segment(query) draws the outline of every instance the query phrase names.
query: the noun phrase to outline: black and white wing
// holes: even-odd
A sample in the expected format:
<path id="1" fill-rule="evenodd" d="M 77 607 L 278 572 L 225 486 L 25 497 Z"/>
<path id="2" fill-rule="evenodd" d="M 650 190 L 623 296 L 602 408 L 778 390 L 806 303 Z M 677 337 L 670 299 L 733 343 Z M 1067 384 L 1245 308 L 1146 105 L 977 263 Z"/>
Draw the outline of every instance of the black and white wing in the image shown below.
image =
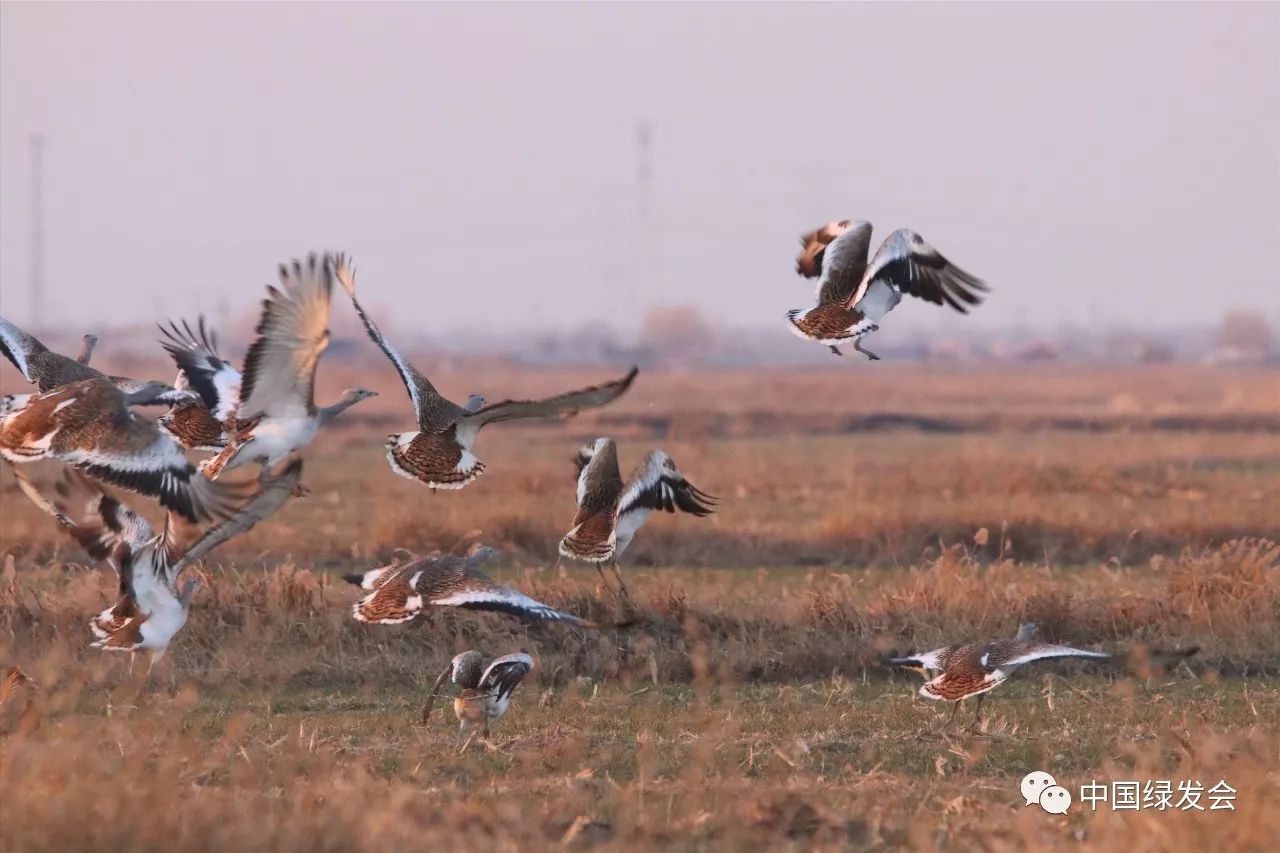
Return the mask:
<path id="1" fill-rule="evenodd" d="M 661 451 L 654 451 L 649 454 L 636 470 L 623 493 L 619 503 L 619 517 L 638 510 L 658 510 L 674 513 L 677 509 L 695 516 L 703 517 L 712 513 L 719 499 L 702 491 L 688 481 L 678 469 L 668 455 Z"/>
<path id="2" fill-rule="evenodd" d="M 818 304 L 842 304 L 857 290 L 866 270 L 873 225 L 867 222 L 857 222 L 849 225 L 829 244 L 822 250 L 818 260 L 821 271 L 817 287 Z"/>
<path id="3" fill-rule="evenodd" d="M 584 410 L 603 406 L 614 401 L 628 390 L 638 373 L 638 368 L 634 367 L 625 376 L 619 379 L 540 400 L 522 401 L 510 400 L 487 406 L 474 413 L 462 417 L 457 423 L 457 440 L 463 447 L 470 447 L 480 429 L 490 423 L 516 419 L 570 417 Z"/>
<path id="4" fill-rule="evenodd" d="M 859 286 L 846 305 L 855 306 L 874 284 L 883 283 L 896 290 L 939 305 L 946 304 L 962 313 L 967 313 L 969 308 L 982 302 L 982 294 L 990 289 L 985 283 L 951 263 L 917 234 L 907 229 L 899 229 L 891 234 L 879 247 Z"/>
<path id="5" fill-rule="evenodd" d="M 218 354 L 216 334 L 206 325 L 204 316 L 200 316 L 195 331 L 184 319 L 180 327 L 176 321 L 159 328 L 166 338 L 160 342 L 174 360 L 187 387 L 198 395 L 212 416 L 219 422 L 224 422 L 235 413 L 239 404 L 242 378 L 240 372 Z"/>
<path id="6" fill-rule="evenodd" d="M 520 652 L 499 657 L 489 664 L 481 678 L 479 689 L 492 693 L 499 700 L 507 698 L 535 666 L 531 656 L 524 652 Z"/>
<path id="7" fill-rule="evenodd" d="M 104 491 L 95 483 L 73 469 L 67 469 L 55 487 L 58 498 L 50 502 L 16 466 L 13 470 L 19 488 L 39 508 L 55 520 L 66 534 L 73 539 L 94 559 L 106 561 L 117 574 L 121 573 L 123 557 L 138 551 L 155 536 L 147 520 Z M 79 512 L 71 505 L 77 501 L 83 501 Z"/>
<path id="8" fill-rule="evenodd" d="M 994 668 L 1011 667 L 1042 659 L 1069 657 L 1104 659 L 1112 657 L 1109 653 L 1079 649 L 1062 645 L 1011 643 L 1007 645 L 997 644 L 980 658 L 980 662 L 984 667 Z"/>
<path id="9" fill-rule="evenodd" d="M 466 568 L 466 559 L 451 555 L 428 559 L 424 568 L 413 580 L 412 587 L 428 604 L 502 613 L 532 620 L 562 622 L 583 627 L 596 627 L 593 623 L 557 609 L 538 600 L 498 583 L 479 570 Z"/>
<path id="10" fill-rule="evenodd" d="M 318 361 L 329 344 L 330 336 L 328 325 L 333 276 L 333 258 L 327 254 L 322 258 L 312 255 L 305 264 L 298 261 L 280 267 L 281 287 L 269 286 L 255 340 L 246 355 L 238 417 L 245 420 L 261 417 L 300 417 L 314 413 L 314 378 Z"/>
<path id="11" fill-rule="evenodd" d="M 468 409 L 458 406 L 441 395 L 434 387 L 384 336 L 359 303 L 355 294 L 355 271 L 350 268 L 344 255 L 338 255 L 336 260 L 335 275 L 347 293 L 370 338 L 384 353 L 398 372 L 413 405 L 420 430 L 434 433 L 445 429 L 467 413 Z"/>

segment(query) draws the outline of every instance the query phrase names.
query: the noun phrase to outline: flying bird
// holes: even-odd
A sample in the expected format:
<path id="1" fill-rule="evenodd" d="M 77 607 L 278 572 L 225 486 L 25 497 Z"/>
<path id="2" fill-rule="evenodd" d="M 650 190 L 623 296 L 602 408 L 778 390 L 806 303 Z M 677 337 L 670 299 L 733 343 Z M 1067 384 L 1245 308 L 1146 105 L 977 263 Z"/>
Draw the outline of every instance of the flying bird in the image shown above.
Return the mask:
<path id="1" fill-rule="evenodd" d="M 226 446 L 230 436 L 238 431 L 235 417 L 240 401 L 242 378 L 240 371 L 218 353 L 216 333 L 206 325 L 204 317 L 200 316 L 195 330 L 184 320 L 180 327 L 176 321 L 160 328 L 164 336 L 161 344 L 177 364 L 179 371 L 174 387 L 193 392 L 198 398 L 177 404 L 158 420 L 159 428 L 188 450 L 219 452 Z"/>
<path id="2" fill-rule="evenodd" d="M 1111 654 L 1036 641 L 1037 626 L 1034 622 L 1021 625 L 1014 638 L 982 641 L 946 647 L 904 658 L 889 658 L 886 664 L 919 672 L 929 678 L 919 690 L 919 695 L 928 699 L 955 703 L 948 724 L 953 720 L 962 700 L 974 696 L 978 697 L 974 726 L 980 721 L 981 707 L 987 693 L 1004 683 L 1015 668 L 1041 659 L 1071 657 L 1102 659 L 1112 658 Z"/>
<path id="3" fill-rule="evenodd" d="M 877 330 L 884 316 L 900 302 L 903 293 L 940 305 L 946 304 L 963 314 L 983 300 L 981 294 L 989 290 L 988 285 L 948 261 L 913 230 L 899 229 L 888 236 L 867 264 L 872 228 L 869 222 L 836 221 L 800 238 L 804 248 L 797 261 L 797 271 L 806 277 L 818 276 L 817 307 L 786 312 L 793 332 L 799 336 L 825 344 L 837 355 L 842 355 L 837 345 L 852 341 L 855 350 L 876 361 L 880 357 L 862 347 L 861 337 Z"/>
<path id="4" fill-rule="evenodd" d="M 390 565 L 357 574 L 345 575 L 344 579 L 370 593 L 353 605 L 353 617 L 359 621 L 374 624 L 399 624 L 412 620 L 429 607 L 453 607 L 503 613 L 530 620 L 563 622 L 580 627 L 595 627 L 593 623 L 557 609 L 496 582 L 478 568 L 498 554 L 497 549 L 479 545 L 465 558 L 453 555 L 430 555 L 418 558 L 405 552 Z"/>
<path id="5" fill-rule="evenodd" d="M 52 458 L 74 466 L 96 479 L 152 497 L 190 521 L 224 517 L 230 509 L 228 501 L 235 488 L 221 487 L 199 473 L 177 444 L 151 422 L 137 417 L 129 407 L 153 403 L 174 391 L 171 386 L 152 381 L 127 394 L 108 379 L 95 377 L 32 396 L 22 407 L 0 417 L 0 455 L 13 464 Z"/>
<path id="6" fill-rule="evenodd" d="M 296 488 L 301 475 L 302 460 L 295 460 L 279 475 L 266 478 L 261 489 L 220 523 L 194 538 L 181 515 L 171 511 L 158 534 L 143 517 L 85 479 L 69 474 L 58 485 L 59 502 L 50 502 L 19 471 L 19 486 L 34 503 L 58 522 L 62 530 L 95 558 L 108 561 L 119 577 L 119 595 L 114 604 L 89 619 L 89 629 L 96 639 L 92 646 L 106 651 L 151 652 L 149 672 L 187 621 L 191 598 L 198 584 L 196 577 L 182 578 L 184 572 L 222 543 L 244 533 L 279 509 Z M 79 520 L 69 504 L 77 491 L 87 496 Z"/>
<path id="7" fill-rule="evenodd" d="M 654 510 L 674 513 L 678 510 L 699 517 L 710 515 L 719 499 L 700 490 L 686 479 L 669 455 L 660 450 L 652 451 L 645 457 L 625 484 L 620 476 L 616 445 L 613 439 L 601 437 L 581 448 L 576 457 L 578 510 L 571 529 L 560 542 L 559 553 L 563 557 L 594 563 L 603 578 L 603 564 L 611 563 L 622 596 L 628 596 L 617 561 Z"/>
<path id="8" fill-rule="evenodd" d="M 215 478 L 225 471 L 255 462 L 261 464 L 260 475 L 265 477 L 275 465 L 310 443 L 320 428 L 356 402 L 375 396 L 376 392 L 362 388 L 348 389 L 335 404 L 318 408 L 314 401 L 314 383 L 317 364 L 330 342 L 329 315 L 334 267 L 342 259 L 327 254 L 320 258 L 313 254 L 305 263 L 296 260 L 290 265 L 280 265 L 280 288 L 269 286 L 255 338 L 246 355 L 235 420 L 251 424 L 234 434 L 219 455 L 203 461 L 201 470 Z"/>
<path id="9" fill-rule="evenodd" d="M 336 275 L 350 296 L 354 307 L 370 336 L 396 368 L 408 393 L 418 421 L 417 431 L 389 435 L 386 442 L 387 458 L 391 469 L 400 476 L 423 483 L 433 489 L 461 489 L 482 474 L 486 467 L 472 452 L 479 431 L 487 424 L 517 419 L 569 417 L 582 411 L 611 403 L 628 390 L 638 372 L 636 368 L 617 380 L 539 400 L 516 401 L 512 400 L 487 405 L 483 396 L 473 394 L 467 406 L 460 406 L 442 396 L 429 381 L 390 344 L 356 299 L 354 272 L 339 262 Z"/>
<path id="10" fill-rule="evenodd" d="M 20 372 L 26 381 L 37 386 L 42 393 L 70 384 L 90 379 L 108 379 L 126 393 L 137 392 L 146 387 L 147 383 L 121 376 L 109 376 L 88 365 L 97 340 L 95 335 L 83 335 L 81 351 L 74 359 L 49 350 L 44 344 L 9 321 L 0 316 L 0 351 Z M 190 399 L 191 395 L 170 387 L 165 393 L 149 400 L 148 404 L 172 403 Z"/>
<path id="11" fill-rule="evenodd" d="M 470 729 L 481 726 L 481 737 L 487 740 L 490 732 L 490 724 L 503 716 L 509 707 L 512 693 L 535 666 L 532 657 L 524 651 L 503 656 L 492 661 L 487 668 L 483 666 L 483 657 L 479 651 L 469 650 L 456 655 L 438 678 L 422 713 L 422 724 L 426 725 L 436 697 L 446 679 L 459 686 L 460 691 L 454 702 L 454 710 L 459 722 L 458 742 L 465 748 L 464 738 Z"/>

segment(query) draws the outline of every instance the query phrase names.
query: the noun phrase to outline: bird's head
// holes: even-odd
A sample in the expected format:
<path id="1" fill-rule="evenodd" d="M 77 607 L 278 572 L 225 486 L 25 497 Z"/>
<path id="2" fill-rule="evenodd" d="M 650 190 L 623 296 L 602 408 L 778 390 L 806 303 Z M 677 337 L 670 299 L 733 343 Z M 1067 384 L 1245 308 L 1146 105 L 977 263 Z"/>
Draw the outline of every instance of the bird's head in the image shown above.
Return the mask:
<path id="1" fill-rule="evenodd" d="M 159 403 L 174 403 L 199 399 L 193 392 L 176 389 L 172 385 L 156 380 L 140 382 L 130 380 L 118 383 L 118 387 L 125 395 L 128 405 L 145 405 Z"/>
<path id="2" fill-rule="evenodd" d="M 476 543 L 469 549 L 467 557 L 467 562 L 472 565 L 481 565 L 499 556 L 500 551 L 492 546 Z"/>
<path id="3" fill-rule="evenodd" d="M 1021 624 L 1018 630 L 1015 639 L 1022 641 L 1032 640 L 1038 631 L 1038 624 L 1033 622 Z"/>
<path id="4" fill-rule="evenodd" d="M 341 400 L 348 405 L 352 405 L 366 399 L 378 396 L 378 392 L 363 388 L 352 388 L 344 391 Z"/>
<path id="5" fill-rule="evenodd" d="M 485 407 L 487 400 L 483 395 L 477 394 L 471 394 L 464 408 L 466 412 L 473 413 Z"/>

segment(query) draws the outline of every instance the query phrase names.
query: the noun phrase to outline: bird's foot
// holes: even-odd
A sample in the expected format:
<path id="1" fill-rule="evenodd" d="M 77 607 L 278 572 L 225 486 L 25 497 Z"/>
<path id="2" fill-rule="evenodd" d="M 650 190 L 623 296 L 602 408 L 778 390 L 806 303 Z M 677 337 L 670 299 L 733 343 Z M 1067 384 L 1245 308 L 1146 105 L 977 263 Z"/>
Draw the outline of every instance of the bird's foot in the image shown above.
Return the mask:
<path id="1" fill-rule="evenodd" d="M 302 498 L 307 496 L 311 493 L 311 489 L 307 486 L 299 482 L 294 488 L 292 492 L 292 496 L 298 498 Z"/>
<path id="2" fill-rule="evenodd" d="M 843 356 L 843 354 L 839 348 L 835 345 L 829 345 L 829 348 L 832 353 L 838 356 Z"/>

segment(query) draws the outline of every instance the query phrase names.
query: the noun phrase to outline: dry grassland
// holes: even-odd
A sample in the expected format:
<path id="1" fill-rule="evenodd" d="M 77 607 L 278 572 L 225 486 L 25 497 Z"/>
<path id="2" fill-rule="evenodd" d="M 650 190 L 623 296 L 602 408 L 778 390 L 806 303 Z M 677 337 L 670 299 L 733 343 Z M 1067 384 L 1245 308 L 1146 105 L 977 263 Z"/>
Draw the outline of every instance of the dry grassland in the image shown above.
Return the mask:
<path id="1" fill-rule="evenodd" d="M 1280 549 L 1280 386 L 1273 372 L 1160 368 L 1140 371 L 862 369 L 818 372 L 645 374 L 618 406 L 565 424 L 487 430 L 478 447 L 489 472 L 462 493 L 437 494 L 392 476 L 379 452 L 382 434 L 411 427 L 402 393 L 374 362 L 364 383 L 385 392 L 309 452 L 305 478 L 314 491 L 208 561 L 190 621 L 148 683 L 126 675 L 127 661 L 88 649 L 84 617 L 110 600 L 112 583 L 0 478 L 0 546 L 9 557 L 0 581 L 0 664 L 19 663 L 41 689 L 16 692 L 0 713 L 0 833 L 6 850 L 273 850 L 598 848 L 603 849 L 1058 849 L 1272 849 L 1280 830 Z M 375 564 L 397 546 L 422 551 L 483 540 L 505 551 L 495 575 L 557 606 L 610 623 L 618 605 L 588 566 L 553 568 L 555 543 L 573 517 L 571 456 L 580 439 L 616 434 L 624 467 L 662 445 L 697 486 L 726 500 L 712 518 L 654 517 L 622 561 L 643 616 L 633 627 L 592 631 L 525 625 L 490 615 L 439 613 L 420 623 L 378 629 L 348 618 L 355 592 L 337 574 Z M 1007 635 L 1023 620 L 1039 621 L 1047 638 L 1117 652 L 1120 662 L 1031 667 L 989 697 L 981 729 L 944 725 L 946 708 L 914 697 L 919 680 L 879 668 L 878 657 L 975 637 Z M 473 646 L 493 655 L 525 647 L 539 660 L 488 748 L 458 754 L 445 716 L 426 729 L 414 724 L 431 683 L 453 652 Z M 1061 817 L 1023 806 L 1017 781 L 1039 768 L 1074 790 L 1088 780 L 1225 780 L 1239 791 L 1235 812 L 1073 810 Z M 533 395 L 600 378 L 610 370 L 513 372 L 503 365 L 467 365 L 439 379 L 446 392 Z M 327 363 L 321 398 L 358 379 Z M 1161 653 L 1192 646 L 1199 655 L 1169 666 Z"/>

